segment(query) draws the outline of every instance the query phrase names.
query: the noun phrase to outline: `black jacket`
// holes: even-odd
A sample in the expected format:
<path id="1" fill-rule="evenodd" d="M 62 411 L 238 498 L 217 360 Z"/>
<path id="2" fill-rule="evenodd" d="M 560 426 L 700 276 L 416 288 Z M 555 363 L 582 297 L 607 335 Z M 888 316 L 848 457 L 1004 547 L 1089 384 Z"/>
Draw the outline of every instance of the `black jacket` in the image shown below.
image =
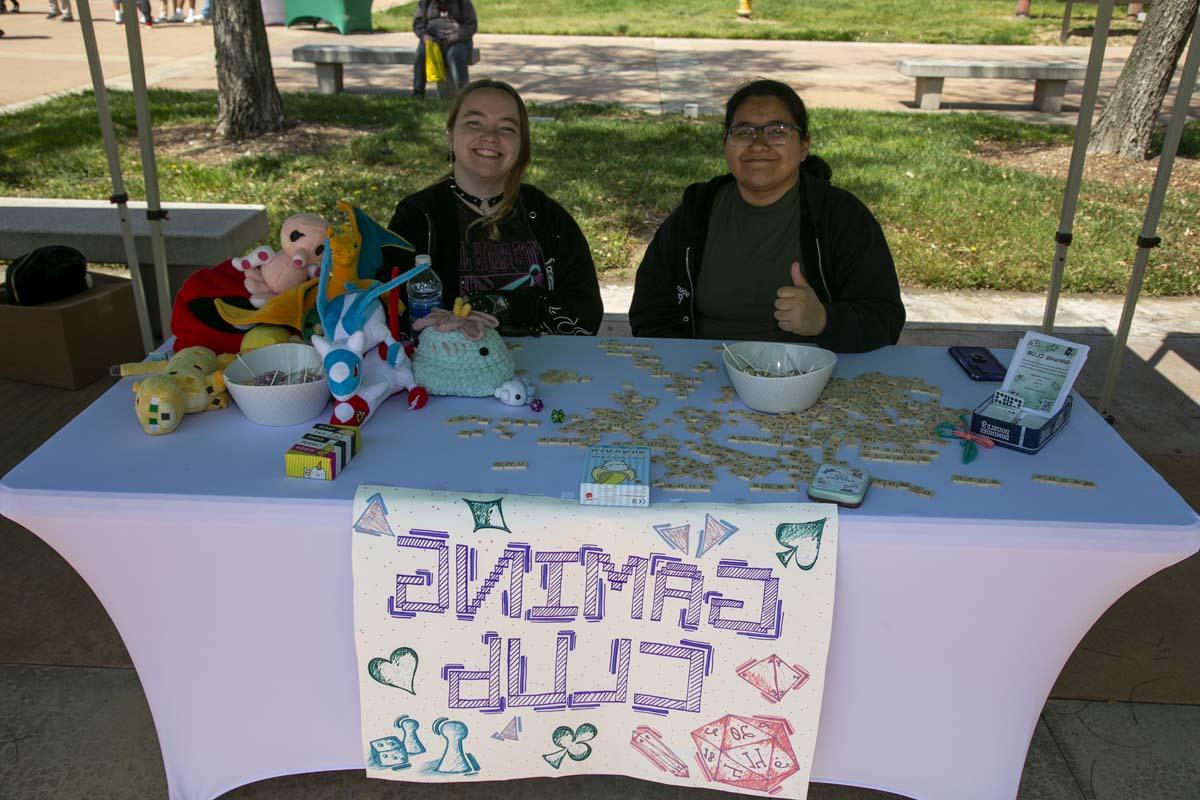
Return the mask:
<path id="1" fill-rule="evenodd" d="M 858 199 L 805 169 L 800 172 L 801 242 L 802 266 L 806 279 L 826 308 L 827 322 L 824 331 L 815 337 L 796 338 L 838 352 L 864 352 L 897 342 L 905 319 L 895 267 L 882 230 L 872 214 Z M 634 336 L 693 338 L 697 336 L 695 290 L 702 265 L 710 213 L 719 189 L 735 179 L 730 173 L 686 188 L 682 201 L 655 234 L 638 269 L 629 316 Z M 829 169 L 820 162 L 826 176 Z"/>
<path id="2" fill-rule="evenodd" d="M 547 288 L 527 287 L 504 293 L 510 305 L 502 319 L 506 328 L 520 328 L 539 333 L 596 335 L 602 322 L 603 309 L 597 276 L 588 244 L 581 230 L 567 211 L 537 188 L 522 183 L 518 203 L 513 212 L 524 214 L 545 258 Z M 459 231 L 457 200 L 446 179 L 409 196 L 399 203 L 388 227 L 411 243 L 418 253 L 428 253 L 443 286 L 443 307 L 450 309 L 458 293 L 461 237 Z M 388 280 L 393 264 L 406 268 L 412 265 L 413 254 L 404 253 L 394 262 L 389 262 L 377 277 Z"/>
<path id="3" fill-rule="evenodd" d="M 450 17 L 459 23 L 457 38 L 443 41 L 439 38 L 439 44 L 446 46 L 459 42 L 470 42 L 478 29 L 476 13 L 471 0 L 418 0 L 413 21 L 413 32 L 421 39 L 429 32 L 428 27 L 429 20 L 438 18 L 440 4 L 445 4 L 448 8 Z"/>

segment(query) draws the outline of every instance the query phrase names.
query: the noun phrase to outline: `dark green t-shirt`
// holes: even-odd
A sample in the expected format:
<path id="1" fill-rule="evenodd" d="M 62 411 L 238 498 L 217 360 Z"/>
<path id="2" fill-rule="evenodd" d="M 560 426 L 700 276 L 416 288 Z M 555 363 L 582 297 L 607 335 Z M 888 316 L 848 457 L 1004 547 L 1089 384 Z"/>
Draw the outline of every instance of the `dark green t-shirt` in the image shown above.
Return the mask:
<path id="1" fill-rule="evenodd" d="M 762 341 L 796 341 L 797 337 L 780 329 L 774 316 L 778 288 L 791 285 L 791 263 L 801 260 L 799 239 L 800 213 L 796 186 L 770 206 L 754 207 L 741 198 L 735 181 L 719 189 L 710 216 L 702 266 L 696 291 L 698 333 L 701 338 Z"/>

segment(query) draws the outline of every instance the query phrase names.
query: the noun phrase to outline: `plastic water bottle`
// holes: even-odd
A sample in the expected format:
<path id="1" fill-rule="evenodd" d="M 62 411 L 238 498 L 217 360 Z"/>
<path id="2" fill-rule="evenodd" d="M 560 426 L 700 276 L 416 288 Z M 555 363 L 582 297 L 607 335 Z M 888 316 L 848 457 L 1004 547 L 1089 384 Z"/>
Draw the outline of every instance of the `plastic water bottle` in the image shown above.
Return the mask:
<path id="1" fill-rule="evenodd" d="M 442 307 L 442 295 L 443 289 L 441 281 L 433 269 L 429 268 L 416 275 L 407 282 L 407 291 L 410 322 L 414 322 L 425 316 L 434 309 Z M 415 262 L 417 266 L 431 264 L 430 256 L 425 254 L 416 255 Z"/>

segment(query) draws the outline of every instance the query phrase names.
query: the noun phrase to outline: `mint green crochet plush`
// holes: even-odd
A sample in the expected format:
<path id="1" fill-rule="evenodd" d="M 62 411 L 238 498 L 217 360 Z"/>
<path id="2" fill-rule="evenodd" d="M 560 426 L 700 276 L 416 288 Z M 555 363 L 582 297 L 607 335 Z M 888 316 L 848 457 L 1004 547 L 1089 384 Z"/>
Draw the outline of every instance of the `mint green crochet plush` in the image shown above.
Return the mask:
<path id="1" fill-rule="evenodd" d="M 499 321 L 493 316 L 474 311 L 463 316 L 441 309 L 436 309 L 413 324 L 414 330 L 419 332 L 419 344 L 413 357 L 413 367 L 417 383 L 425 388 L 431 395 L 476 397 L 495 396 L 512 405 L 523 405 L 528 398 L 527 393 L 514 388 L 515 364 L 503 340 L 495 331 Z M 514 392 L 519 402 L 509 402 Z"/>

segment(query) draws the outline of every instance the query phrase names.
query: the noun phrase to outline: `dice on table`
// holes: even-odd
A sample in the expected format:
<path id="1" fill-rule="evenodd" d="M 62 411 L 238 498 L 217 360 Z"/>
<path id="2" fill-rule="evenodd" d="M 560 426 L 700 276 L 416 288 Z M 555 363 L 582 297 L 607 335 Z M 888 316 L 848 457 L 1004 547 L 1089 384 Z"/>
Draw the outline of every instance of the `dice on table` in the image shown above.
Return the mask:
<path id="1" fill-rule="evenodd" d="M 783 718 L 764 716 L 742 716 L 730 714 L 692 731 L 692 737 L 697 750 L 698 758 L 708 780 L 755 791 L 771 792 L 788 777 L 800 770 L 788 735 L 792 733 L 791 725 Z"/>
<path id="2" fill-rule="evenodd" d="M 553 409 L 551 413 L 551 421 L 554 423 L 561 423 L 565 421 L 565 412 L 561 409 Z"/>

